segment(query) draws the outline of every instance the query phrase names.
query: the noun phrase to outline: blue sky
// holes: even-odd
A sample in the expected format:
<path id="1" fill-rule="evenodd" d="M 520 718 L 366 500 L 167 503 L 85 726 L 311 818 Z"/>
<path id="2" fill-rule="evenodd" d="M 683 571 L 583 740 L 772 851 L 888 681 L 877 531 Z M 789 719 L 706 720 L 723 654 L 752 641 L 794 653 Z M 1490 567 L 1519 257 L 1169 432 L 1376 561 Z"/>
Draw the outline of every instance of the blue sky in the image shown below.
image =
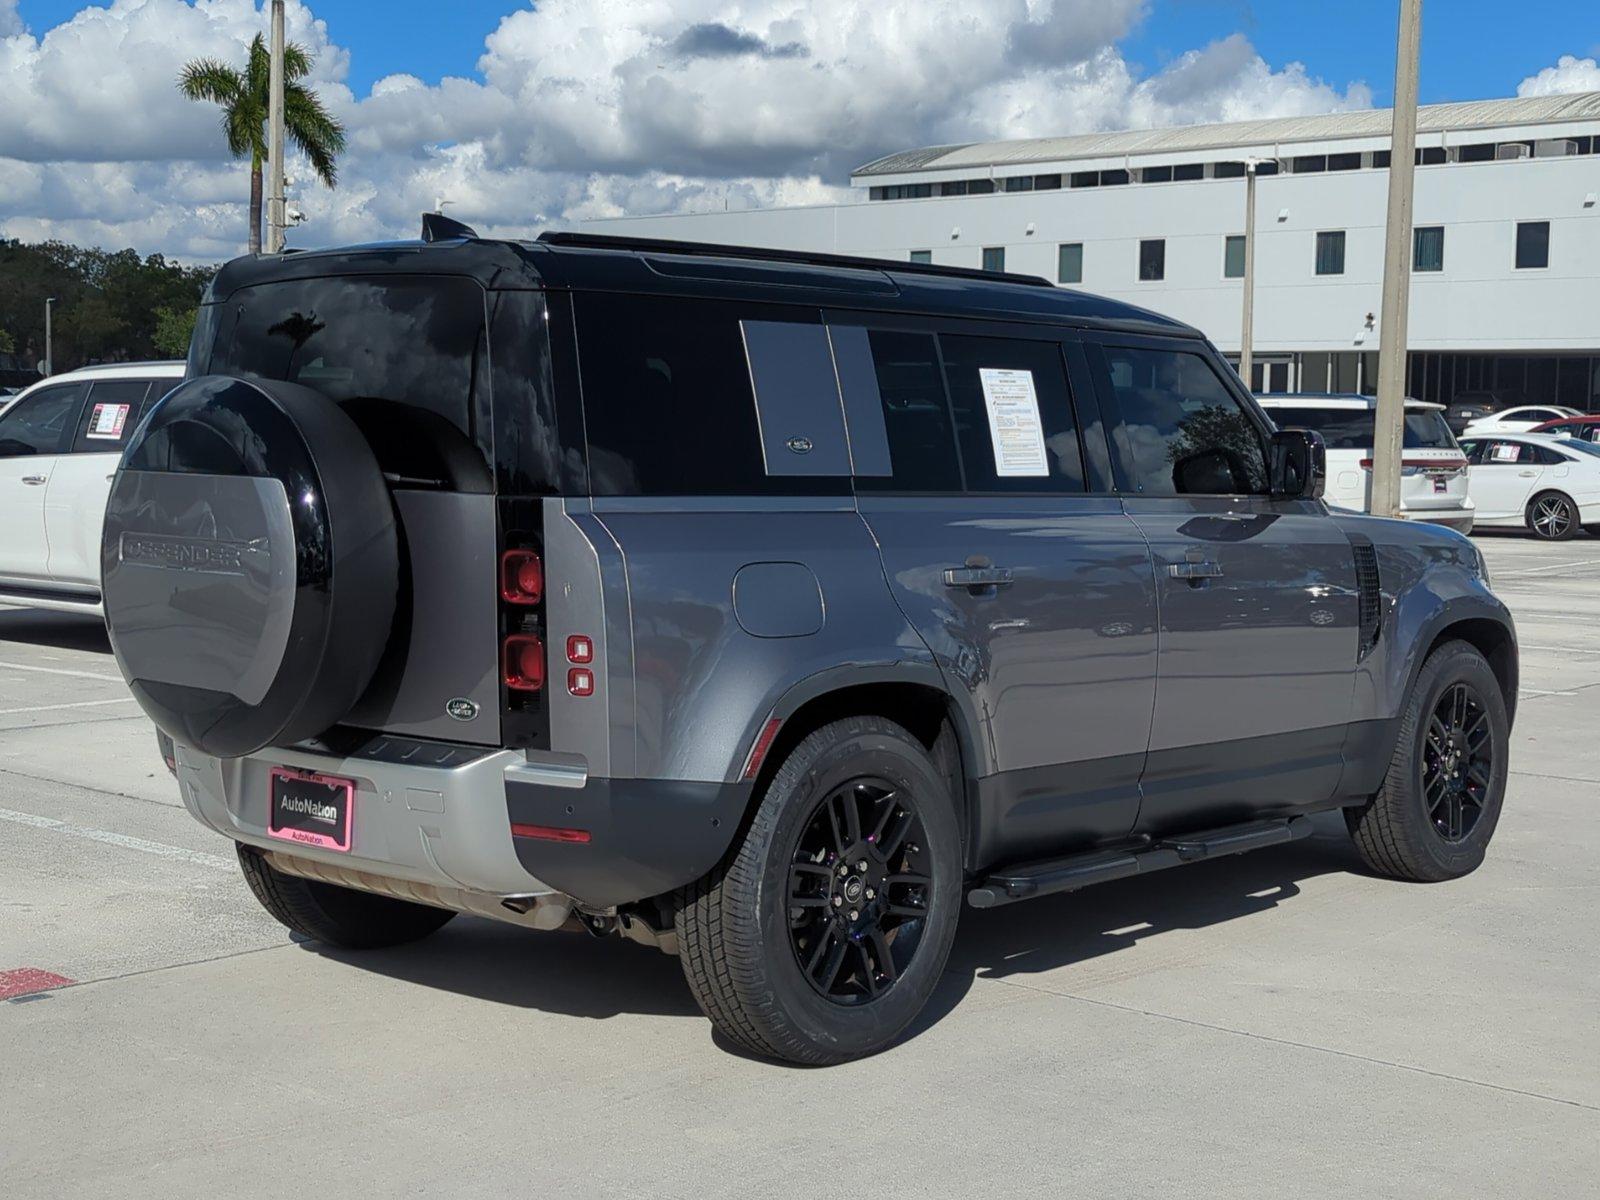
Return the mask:
<path id="1" fill-rule="evenodd" d="M 317 58 L 310 84 L 350 134 L 336 191 L 308 183 L 295 198 L 307 217 L 296 243 L 318 245 L 408 234 L 441 196 L 484 233 L 521 235 L 607 216 L 852 201 L 851 168 L 893 151 L 936 144 L 1334 112 L 1389 103 L 1398 0 L 537 0 L 289 0 L 290 35 Z M 174 86 L 184 63 L 202 55 L 237 63 L 267 21 L 259 0 L 0 0 L 0 236 L 152 250 L 212 262 L 239 252 L 247 174 L 228 156 L 215 107 L 184 100 Z M 1600 90 L 1595 0 L 1427 0 L 1421 92 L 1424 102 Z"/>
<path id="2" fill-rule="evenodd" d="M 1120 45 L 1133 64 L 1153 72 L 1181 53 L 1234 32 L 1243 32 L 1268 62 L 1304 61 L 1310 74 L 1340 84 L 1361 80 L 1372 88 L 1375 103 L 1388 104 L 1391 95 L 1397 0 L 1152 0 L 1146 21 Z M 1483 98 L 1511 94 L 1518 82 L 1564 55 L 1593 56 L 1600 48 L 1600 9 L 1590 0 L 1530 0 L 1510 7 L 1501 0 L 1432 0 L 1424 6 L 1424 58 L 1420 91 L 1424 102 Z M 349 84 L 360 95 L 384 75 L 404 71 L 432 83 L 446 75 L 471 75 L 484 49 L 484 39 L 503 16 L 530 5 L 481 0 L 425 3 L 421 0 L 321 0 L 312 6 L 337 42 L 352 50 Z M 20 0 L 20 14 L 36 33 L 68 19 L 84 5 L 78 0 Z"/>

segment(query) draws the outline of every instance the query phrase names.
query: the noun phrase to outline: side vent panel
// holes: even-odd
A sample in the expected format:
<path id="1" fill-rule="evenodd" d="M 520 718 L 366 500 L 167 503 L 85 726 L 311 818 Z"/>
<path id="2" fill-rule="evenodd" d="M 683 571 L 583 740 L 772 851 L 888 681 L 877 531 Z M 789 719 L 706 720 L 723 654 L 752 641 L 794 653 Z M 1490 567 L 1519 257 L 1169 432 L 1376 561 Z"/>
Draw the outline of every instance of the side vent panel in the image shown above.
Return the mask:
<path id="1" fill-rule="evenodd" d="M 1371 543 L 1354 544 L 1353 551 L 1359 592 L 1358 609 L 1359 638 L 1358 661 L 1365 659 L 1377 643 L 1381 629 L 1382 611 L 1381 579 L 1375 550 Z"/>

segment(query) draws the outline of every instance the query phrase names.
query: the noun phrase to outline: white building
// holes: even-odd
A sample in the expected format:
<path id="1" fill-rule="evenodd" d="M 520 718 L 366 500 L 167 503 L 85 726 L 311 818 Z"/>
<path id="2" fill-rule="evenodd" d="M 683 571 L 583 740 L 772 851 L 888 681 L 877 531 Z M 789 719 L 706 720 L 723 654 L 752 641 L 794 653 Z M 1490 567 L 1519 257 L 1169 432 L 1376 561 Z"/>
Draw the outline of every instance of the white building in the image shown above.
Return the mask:
<path id="1" fill-rule="evenodd" d="M 935 147 L 893 154 L 860 167 L 851 178 L 862 199 L 841 205 L 617 219 L 589 223 L 589 231 L 911 259 L 1029 273 L 1162 311 L 1194 324 L 1235 357 L 1240 342 L 1245 158 L 1263 158 L 1258 186 L 1255 344 L 1257 389 L 1375 391 L 1390 115 L 1389 110 L 1193 127 Z M 1600 410 L 1600 93 L 1433 105 L 1420 109 L 1410 332 L 1410 394 L 1442 403 L 1471 390 Z"/>

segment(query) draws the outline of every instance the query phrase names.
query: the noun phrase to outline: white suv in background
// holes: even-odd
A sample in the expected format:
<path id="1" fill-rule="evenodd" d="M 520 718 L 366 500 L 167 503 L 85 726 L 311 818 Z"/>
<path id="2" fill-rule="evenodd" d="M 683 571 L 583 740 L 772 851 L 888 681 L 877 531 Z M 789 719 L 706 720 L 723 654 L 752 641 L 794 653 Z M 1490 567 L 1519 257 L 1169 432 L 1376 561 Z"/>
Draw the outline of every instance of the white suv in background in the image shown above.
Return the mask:
<path id="1" fill-rule="evenodd" d="M 1279 427 L 1309 429 L 1322 435 L 1327 451 L 1327 503 L 1360 512 L 1370 511 L 1372 458 L 1374 441 L 1376 398 L 1363 395 L 1302 393 L 1259 396 L 1257 400 Z M 1402 452 L 1401 516 L 1443 525 L 1464 533 L 1472 531 L 1476 506 L 1469 495 L 1467 460 L 1445 420 L 1443 406 L 1407 399 Z"/>
<path id="2" fill-rule="evenodd" d="M 124 445 L 144 413 L 181 381 L 185 367 L 181 361 L 94 366 L 48 378 L 22 392 L 0 411 L 0 603 L 75 612 L 100 613 L 101 535 L 110 484 Z"/>

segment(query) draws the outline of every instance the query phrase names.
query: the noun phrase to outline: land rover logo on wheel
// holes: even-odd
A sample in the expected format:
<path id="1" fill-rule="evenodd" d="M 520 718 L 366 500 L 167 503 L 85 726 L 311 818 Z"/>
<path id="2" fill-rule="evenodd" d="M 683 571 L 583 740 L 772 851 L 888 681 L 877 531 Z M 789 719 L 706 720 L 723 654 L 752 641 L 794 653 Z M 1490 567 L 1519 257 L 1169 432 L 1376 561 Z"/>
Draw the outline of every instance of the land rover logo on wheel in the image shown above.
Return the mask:
<path id="1" fill-rule="evenodd" d="M 450 699 L 445 707 L 448 715 L 454 719 L 465 722 L 473 720 L 478 716 L 480 709 L 478 704 L 470 699 L 462 697 Z"/>

